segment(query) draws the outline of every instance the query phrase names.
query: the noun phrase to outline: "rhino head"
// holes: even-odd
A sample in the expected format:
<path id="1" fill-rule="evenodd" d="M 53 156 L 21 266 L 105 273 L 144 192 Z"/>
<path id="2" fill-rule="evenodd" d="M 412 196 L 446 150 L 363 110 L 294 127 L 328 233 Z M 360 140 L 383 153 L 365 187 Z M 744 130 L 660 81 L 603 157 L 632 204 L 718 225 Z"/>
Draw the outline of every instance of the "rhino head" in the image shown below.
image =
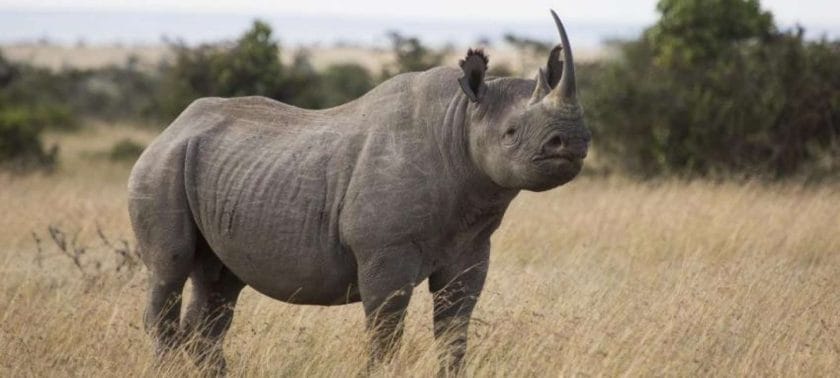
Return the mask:
<path id="1" fill-rule="evenodd" d="M 496 184 L 505 188 L 543 191 L 565 184 L 578 175 L 587 153 L 591 135 L 584 122 L 582 110 L 577 100 L 574 65 L 571 48 L 564 27 L 555 12 L 551 11 L 562 42 L 552 50 L 545 68 L 540 69 L 535 80 L 504 78 L 484 81 L 488 60 L 481 50 L 470 50 L 461 64 L 464 75 L 459 81 L 464 94 L 473 102 L 473 110 L 469 118 L 468 133 L 468 148 L 470 157 L 475 165 Z"/>

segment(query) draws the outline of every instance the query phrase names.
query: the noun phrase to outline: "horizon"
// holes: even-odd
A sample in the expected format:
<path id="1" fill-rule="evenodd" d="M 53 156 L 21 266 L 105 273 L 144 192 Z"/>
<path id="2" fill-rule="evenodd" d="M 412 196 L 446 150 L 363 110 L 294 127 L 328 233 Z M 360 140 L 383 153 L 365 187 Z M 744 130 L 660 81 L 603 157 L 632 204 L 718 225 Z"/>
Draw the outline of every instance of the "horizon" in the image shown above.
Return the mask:
<path id="1" fill-rule="evenodd" d="M 0 43 L 39 42 L 43 40 L 65 44 L 130 44 L 139 45 L 160 44 L 164 37 L 193 44 L 234 39 L 249 27 L 253 19 L 263 19 L 272 26 L 282 43 L 296 46 L 331 44 L 349 44 L 382 47 L 388 44 L 386 33 L 393 30 L 409 36 L 415 36 L 434 46 L 471 44 L 478 40 L 498 41 L 506 33 L 544 40 L 553 40 L 556 36 L 548 11 L 551 7 L 558 12 L 578 45 L 585 47 L 602 47 L 604 40 L 636 38 L 644 28 L 654 23 L 659 17 L 656 7 L 658 0 L 592 0 L 584 2 L 541 0 L 522 0 L 513 4 L 488 0 L 466 0 L 453 3 L 448 0 L 428 0 L 395 5 L 387 0 L 357 0 L 351 3 L 335 0 L 316 0 L 304 2 L 276 2 L 268 0 L 182 0 L 175 2 L 164 0 L 113 0 L 106 3 L 96 0 L 0 0 Z M 840 38 L 840 4 L 833 0 L 765 0 L 760 2 L 762 9 L 772 12 L 777 25 L 784 30 L 801 24 L 805 29 L 807 38 Z"/>

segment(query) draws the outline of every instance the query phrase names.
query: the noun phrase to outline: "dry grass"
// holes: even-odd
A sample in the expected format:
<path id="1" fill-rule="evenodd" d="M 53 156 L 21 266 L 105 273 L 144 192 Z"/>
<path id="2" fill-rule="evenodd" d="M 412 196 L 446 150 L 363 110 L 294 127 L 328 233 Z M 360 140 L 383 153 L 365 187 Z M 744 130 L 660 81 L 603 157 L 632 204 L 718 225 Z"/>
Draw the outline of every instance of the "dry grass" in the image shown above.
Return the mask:
<path id="1" fill-rule="evenodd" d="M 467 374 L 477 376 L 640 375 L 685 375 L 828 376 L 840 371 L 840 188 L 696 182 L 637 183 L 619 179 L 583 178 L 568 186 L 542 194 L 524 194 L 516 200 L 495 238 L 490 275 L 471 327 Z M 113 239 L 130 238 L 124 188 L 128 165 L 106 162 L 97 154 L 125 135 L 147 142 L 152 133 L 100 126 L 93 131 L 61 138 L 63 168 L 52 176 L 0 177 L 0 355 L 0 376 L 194 376 L 201 373 L 183 358 L 157 369 L 152 365 L 150 343 L 140 327 L 146 275 L 113 272 L 116 256 L 96 237 L 97 224 Z M 346 376 L 360 371 L 365 361 L 362 309 L 358 304 L 331 308 L 285 305 L 245 290 L 226 346 L 232 376 Z M 431 332 L 430 297 L 424 285 L 417 289 L 411 305 L 405 343 L 396 360 L 378 374 L 385 376 L 432 376 L 437 368 Z M 103 262 L 99 270 L 88 264 L 86 276 L 46 241 L 48 225 L 54 224 L 69 232 L 79 231 L 78 244 L 88 246 L 82 262 Z M 32 231 L 44 239 L 39 256 Z"/>

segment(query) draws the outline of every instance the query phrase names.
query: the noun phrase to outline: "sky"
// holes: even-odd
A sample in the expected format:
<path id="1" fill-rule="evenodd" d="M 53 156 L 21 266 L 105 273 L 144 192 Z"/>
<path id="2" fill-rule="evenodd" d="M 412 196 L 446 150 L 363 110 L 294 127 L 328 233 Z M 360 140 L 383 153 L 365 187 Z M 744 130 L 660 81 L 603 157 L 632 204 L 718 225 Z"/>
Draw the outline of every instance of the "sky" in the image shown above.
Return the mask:
<path id="1" fill-rule="evenodd" d="M 0 9 L 51 10 L 97 10 L 214 12 L 256 14 L 269 12 L 278 13 L 327 14 L 356 16 L 392 16 L 404 18 L 417 17 L 431 19 L 459 19 L 463 20 L 484 19 L 516 21 L 531 20 L 543 14 L 547 8 L 553 8 L 568 18 L 592 21 L 620 21 L 636 23 L 653 21 L 656 17 L 655 8 L 656 0 L 525 0 L 511 1 L 477 0 L 431 0 L 396 2 L 392 0 L 309 0 L 291 1 L 245 0 L 114 0 L 105 1 L 85 0 L 0 0 Z M 840 0 L 763 0 L 763 6 L 773 11 L 781 22 L 788 23 L 800 22 L 806 24 L 840 24 Z"/>
<path id="2" fill-rule="evenodd" d="M 547 9 L 553 8 L 584 44 L 595 45 L 608 38 L 630 38 L 657 19 L 656 0 L 427 0 L 398 2 L 391 0 L 152 0 L 0 0 L 0 42 L 35 40 L 41 38 L 68 43 L 80 40 L 96 43 L 121 42 L 152 43 L 164 35 L 182 38 L 188 42 L 204 42 L 237 36 L 256 17 L 266 19 L 287 42 L 303 44 L 341 42 L 382 44 L 386 30 L 401 30 L 435 43 L 467 43 L 483 36 L 497 37 L 508 31 L 541 39 L 552 38 L 553 33 Z M 785 28 L 798 24 L 804 25 L 811 38 L 821 36 L 840 37 L 840 0 L 763 0 L 762 5 L 773 12 L 779 25 Z"/>

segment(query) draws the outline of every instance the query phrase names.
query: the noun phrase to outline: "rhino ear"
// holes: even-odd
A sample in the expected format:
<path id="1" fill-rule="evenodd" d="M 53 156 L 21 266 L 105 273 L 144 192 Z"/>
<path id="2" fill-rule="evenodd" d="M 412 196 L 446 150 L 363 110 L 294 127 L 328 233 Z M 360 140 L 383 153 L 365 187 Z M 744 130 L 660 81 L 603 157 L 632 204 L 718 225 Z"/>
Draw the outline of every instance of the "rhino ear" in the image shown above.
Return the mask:
<path id="1" fill-rule="evenodd" d="M 548 60 L 546 64 L 546 75 L 547 83 L 551 89 L 555 88 L 559 82 L 562 76 L 563 70 L 563 64 L 560 59 L 560 53 L 563 49 L 562 45 L 557 44 L 550 52 Z"/>
<path id="2" fill-rule="evenodd" d="M 465 75 L 458 79 L 461 87 L 466 96 L 473 102 L 479 102 L 486 91 L 486 85 L 484 81 L 485 74 L 487 70 L 488 58 L 481 49 L 469 49 L 465 58 L 458 63 Z"/>

